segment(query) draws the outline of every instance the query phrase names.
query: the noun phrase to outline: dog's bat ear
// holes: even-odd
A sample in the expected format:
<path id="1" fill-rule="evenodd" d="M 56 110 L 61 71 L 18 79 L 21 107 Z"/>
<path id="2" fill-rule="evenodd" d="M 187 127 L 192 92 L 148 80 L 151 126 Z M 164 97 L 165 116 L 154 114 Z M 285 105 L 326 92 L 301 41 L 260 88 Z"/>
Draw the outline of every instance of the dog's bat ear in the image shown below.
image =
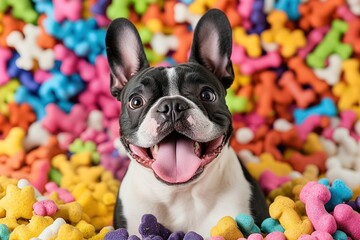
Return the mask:
<path id="1" fill-rule="evenodd" d="M 106 33 L 106 48 L 107 56 L 110 68 L 110 86 L 111 94 L 119 100 L 120 92 L 133 75 L 144 68 L 149 67 L 149 66 L 139 34 L 134 25 L 128 20 L 124 18 L 119 18 L 112 21 Z"/>
<path id="2" fill-rule="evenodd" d="M 230 60 L 232 49 L 232 30 L 228 19 L 224 13 L 217 9 L 211 9 L 201 18 L 196 26 L 189 61 L 192 62 L 196 62 L 204 66 L 220 79 L 225 88 L 229 88 L 233 81 L 234 76 L 231 59 Z"/>

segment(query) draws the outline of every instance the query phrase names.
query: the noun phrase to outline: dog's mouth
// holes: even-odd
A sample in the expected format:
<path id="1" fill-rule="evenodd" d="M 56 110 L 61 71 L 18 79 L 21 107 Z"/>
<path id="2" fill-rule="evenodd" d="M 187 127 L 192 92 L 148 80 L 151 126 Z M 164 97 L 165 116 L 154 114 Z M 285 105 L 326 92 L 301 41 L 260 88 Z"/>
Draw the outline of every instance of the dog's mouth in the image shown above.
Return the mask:
<path id="1" fill-rule="evenodd" d="M 195 179 L 203 172 L 204 167 L 215 159 L 223 149 L 225 136 L 221 136 L 208 142 L 203 143 L 195 141 L 177 132 L 173 132 L 167 136 L 157 144 L 149 148 L 143 148 L 129 143 L 128 148 L 132 157 L 139 163 L 145 167 L 150 168 L 154 171 L 156 177 L 160 180 L 168 184 L 181 184 L 186 183 Z"/>

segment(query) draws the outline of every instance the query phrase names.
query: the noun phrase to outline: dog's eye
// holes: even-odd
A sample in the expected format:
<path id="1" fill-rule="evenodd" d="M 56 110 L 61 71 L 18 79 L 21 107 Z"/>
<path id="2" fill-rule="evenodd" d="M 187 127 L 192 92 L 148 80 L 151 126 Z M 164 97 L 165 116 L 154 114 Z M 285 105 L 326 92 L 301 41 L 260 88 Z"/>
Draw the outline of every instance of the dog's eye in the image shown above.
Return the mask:
<path id="1" fill-rule="evenodd" d="M 206 89 L 202 90 L 202 91 L 200 95 L 201 100 L 207 102 L 211 102 L 215 101 L 216 97 L 215 93 L 211 90 L 209 89 Z"/>
<path id="2" fill-rule="evenodd" d="M 131 97 L 129 103 L 129 107 L 134 110 L 135 109 L 137 109 L 143 106 L 145 101 L 144 100 L 141 96 L 133 96 L 135 97 Z"/>

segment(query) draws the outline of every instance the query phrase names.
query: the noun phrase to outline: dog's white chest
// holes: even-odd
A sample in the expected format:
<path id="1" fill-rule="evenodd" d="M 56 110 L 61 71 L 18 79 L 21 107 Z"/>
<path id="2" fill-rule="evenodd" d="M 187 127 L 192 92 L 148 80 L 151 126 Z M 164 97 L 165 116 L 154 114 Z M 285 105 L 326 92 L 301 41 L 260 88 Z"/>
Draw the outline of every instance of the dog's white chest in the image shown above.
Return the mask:
<path id="1" fill-rule="evenodd" d="M 126 220 L 129 233 L 138 235 L 138 228 L 143 214 L 150 213 L 156 216 L 159 222 L 172 231 L 194 231 L 204 236 L 209 236 L 211 227 L 216 225 L 217 221 L 226 215 L 235 217 L 238 213 L 245 213 L 250 214 L 250 203 L 251 191 L 249 183 L 245 179 L 239 162 L 234 151 L 231 149 L 224 149 L 217 159 L 207 166 L 205 170 L 199 178 L 189 184 L 176 186 L 169 186 L 159 182 L 154 176 L 151 170 L 146 169 L 134 161 L 132 161 L 129 167 L 128 172 L 122 183 L 120 191 L 120 197 L 123 204 L 124 216 Z"/>

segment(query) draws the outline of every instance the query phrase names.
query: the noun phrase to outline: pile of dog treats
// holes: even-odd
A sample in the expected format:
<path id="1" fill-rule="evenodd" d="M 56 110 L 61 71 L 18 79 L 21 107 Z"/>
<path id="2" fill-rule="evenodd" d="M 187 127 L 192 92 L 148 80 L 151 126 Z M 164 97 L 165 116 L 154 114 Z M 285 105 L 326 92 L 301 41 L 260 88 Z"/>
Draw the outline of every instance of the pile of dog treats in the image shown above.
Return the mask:
<path id="1" fill-rule="evenodd" d="M 270 217 L 257 227 L 251 217 L 240 213 L 236 218 L 225 216 L 208 229 L 212 240 L 263 239 L 300 239 L 305 240 L 360 239 L 360 100 L 360 1 L 356 0 L 167 0 L 0 0 L 0 239 L 73 239 L 144 239 L 199 240 L 204 238 L 194 232 L 169 231 L 164 223 L 157 222 L 156 216 L 145 215 L 139 221 L 139 236 L 130 236 L 125 229 L 113 230 L 111 226 L 117 192 L 129 162 L 119 142 L 119 125 L 120 103 L 111 97 L 109 89 L 109 69 L 106 58 L 104 40 L 107 27 L 112 19 L 123 17 L 130 19 L 139 30 L 149 62 L 153 65 L 171 65 L 187 61 L 192 39 L 192 32 L 199 18 L 210 8 L 218 8 L 226 13 L 233 29 L 233 47 L 232 60 L 236 78 L 227 95 L 227 103 L 233 115 L 234 133 L 231 144 L 262 188 L 268 199 Z"/>

